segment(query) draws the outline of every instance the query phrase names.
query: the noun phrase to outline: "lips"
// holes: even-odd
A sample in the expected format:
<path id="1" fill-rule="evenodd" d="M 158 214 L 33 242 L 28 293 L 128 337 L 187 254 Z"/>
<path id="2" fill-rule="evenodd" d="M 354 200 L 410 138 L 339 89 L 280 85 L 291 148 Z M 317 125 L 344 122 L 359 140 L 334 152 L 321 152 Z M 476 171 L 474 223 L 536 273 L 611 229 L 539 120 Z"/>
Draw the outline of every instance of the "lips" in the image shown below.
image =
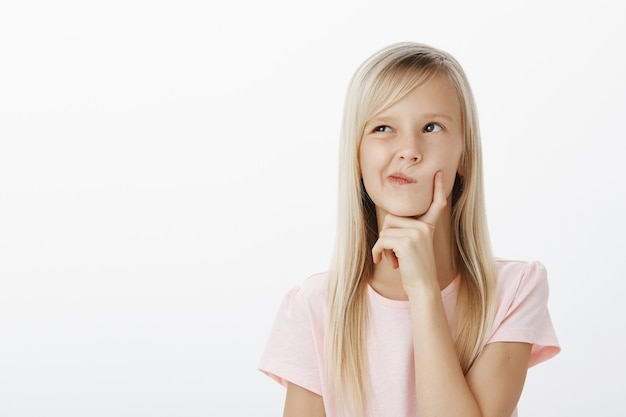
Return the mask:
<path id="1" fill-rule="evenodd" d="M 399 185 L 403 185 L 416 183 L 416 180 L 402 173 L 398 172 L 392 174 L 387 177 L 388 181 L 394 184 Z"/>

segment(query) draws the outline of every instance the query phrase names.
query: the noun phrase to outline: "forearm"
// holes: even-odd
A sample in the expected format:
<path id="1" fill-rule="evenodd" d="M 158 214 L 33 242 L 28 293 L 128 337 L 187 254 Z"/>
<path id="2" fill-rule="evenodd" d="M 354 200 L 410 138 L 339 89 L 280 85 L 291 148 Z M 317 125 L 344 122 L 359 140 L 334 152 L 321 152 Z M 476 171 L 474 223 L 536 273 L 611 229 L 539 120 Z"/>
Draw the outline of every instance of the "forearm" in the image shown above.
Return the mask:
<path id="1" fill-rule="evenodd" d="M 434 416 L 468 417 L 481 416 L 480 409 L 470 389 L 460 366 L 453 342 L 439 290 L 434 288 L 410 294 L 412 332 L 414 347 L 416 392 L 419 415 L 427 417 Z"/>

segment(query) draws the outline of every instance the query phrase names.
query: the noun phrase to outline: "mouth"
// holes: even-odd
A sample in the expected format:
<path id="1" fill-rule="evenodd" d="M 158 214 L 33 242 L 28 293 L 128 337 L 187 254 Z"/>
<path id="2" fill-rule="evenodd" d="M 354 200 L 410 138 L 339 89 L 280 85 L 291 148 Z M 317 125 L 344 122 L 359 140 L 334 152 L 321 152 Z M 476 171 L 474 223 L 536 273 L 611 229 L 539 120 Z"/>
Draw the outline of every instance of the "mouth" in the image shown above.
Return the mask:
<path id="1" fill-rule="evenodd" d="M 392 183 L 397 185 L 401 185 L 412 184 L 417 182 L 416 180 L 402 173 L 398 172 L 392 174 L 387 177 L 388 181 Z"/>

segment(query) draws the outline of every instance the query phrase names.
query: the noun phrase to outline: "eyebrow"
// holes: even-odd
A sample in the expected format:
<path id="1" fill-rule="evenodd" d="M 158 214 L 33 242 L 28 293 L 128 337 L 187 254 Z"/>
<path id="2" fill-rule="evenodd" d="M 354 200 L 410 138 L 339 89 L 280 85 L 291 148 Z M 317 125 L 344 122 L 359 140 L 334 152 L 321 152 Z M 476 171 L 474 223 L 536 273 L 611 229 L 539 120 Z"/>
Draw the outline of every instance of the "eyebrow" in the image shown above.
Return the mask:
<path id="1" fill-rule="evenodd" d="M 427 113 L 429 114 L 424 114 L 420 116 L 427 119 L 440 118 L 446 119 L 450 121 L 453 121 L 453 119 L 450 115 L 443 113 Z"/>
<path id="2" fill-rule="evenodd" d="M 368 126 L 374 124 L 386 124 L 394 122 L 395 120 L 394 118 L 384 117 L 375 117 L 371 119 L 367 121 L 366 120 L 365 126 Z"/>
<path id="3" fill-rule="evenodd" d="M 428 113 L 419 115 L 421 118 L 429 120 L 432 119 L 444 119 L 451 122 L 454 121 L 453 117 L 448 114 L 444 113 Z M 365 126 L 369 126 L 373 124 L 387 124 L 395 122 L 396 119 L 393 117 L 374 117 L 366 122 Z"/>

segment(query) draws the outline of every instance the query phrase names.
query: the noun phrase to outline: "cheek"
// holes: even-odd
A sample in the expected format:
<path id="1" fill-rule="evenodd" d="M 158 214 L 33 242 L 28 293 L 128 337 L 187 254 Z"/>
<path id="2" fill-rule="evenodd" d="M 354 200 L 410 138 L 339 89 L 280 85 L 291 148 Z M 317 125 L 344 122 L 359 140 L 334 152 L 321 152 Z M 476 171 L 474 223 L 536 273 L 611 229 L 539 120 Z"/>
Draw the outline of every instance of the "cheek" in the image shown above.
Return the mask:
<path id="1" fill-rule="evenodd" d="M 450 196 L 453 190 L 456 177 L 456 173 L 452 172 L 447 176 L 446 177 L 444 181 L 444 186 L 445 192 L 447 196 Z"/>
<path id="2" fill-rule="evenodd" d="M 444 174 L 444 188 L 447 194 L 451 193 L 453 188 L 457 173 L 460 172 L 460 164 L 461 160 L 460 151 L 453 152 L 459 156 L 447 161 L 441 169 L 443 170 Z"/>
<path id="3" fill-rule="evenodd" d="M 361 178 L 373 175 L 372 171 L 374 171 L 379 164 L 376 157 L 377 153 L 371 149 L 367 147 L 361 147 L 358 155 L 359 159 L 359 170 Z"/>
<path id="4" fill-rule="evenodd" d="M 359 175 L 362 179 L 363 177 L 363 172 L 364 168 L 367 164 L 365 160 L 362 142 L 358 148 L 357 156 L 357 160 Z"/>

